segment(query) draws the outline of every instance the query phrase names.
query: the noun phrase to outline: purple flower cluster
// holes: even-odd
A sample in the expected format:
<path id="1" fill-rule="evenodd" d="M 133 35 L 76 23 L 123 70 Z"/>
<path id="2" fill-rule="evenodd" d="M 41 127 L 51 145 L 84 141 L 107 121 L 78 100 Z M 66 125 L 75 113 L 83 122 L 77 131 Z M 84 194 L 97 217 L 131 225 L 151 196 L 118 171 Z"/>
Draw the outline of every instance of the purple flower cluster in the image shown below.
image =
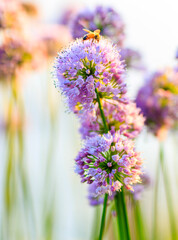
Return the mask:
<path id="1" fill-rule="evenodd" d="M 134 142 L 129 139 L 124 137 L 118 131 L 114 133 L 108 132 L 107 134 L 99 135 L 89 138 L 85 142 L 84 148 L 81 150 L 75 160 L 76 162 L 76 167 L 75 171 L 81 176 L 81 181 L 89 184 L 93 183 L 97 184 L 96 192 L 96 196 L 102 195 L 106 193 L 112 196 L 112 193 L 120 190 L 123 185 L 129 190 L 133 190 L 132 185 L 139 182 L 140 180 L 142 160 L 139 153 L 136 152 L 134 148 Z"/>
<path id="2" fill-rule="evenodd" d="M 134 138 L 138 136 L 138 135 L 141 131 L 143 127 L 145 119 L 144 118 L 142 114 L 140 114 L 140 109 L 136 107 L 136 104 L 130 101 L 128 103 L 124 103 L 111 99 L 102 99 L 102 104 L 104 113 L 109 130 L 116 130 L 114 131 L 120 130 L 120 133 L 130 138 Z M 94 109 L 91 111 L 84 114 L 79 115 L 80 120 L 81 124 L 80 132 L 81 132 L 83 138 L 86 138 L 88 136 L 93 136 L 99 133 L 99 134 L 103 134 L 104 132 L 104 127 L 100 113 L 100 110 L 98 106 L 98 103 L 96 103 Z"/>
<path id="3" fill-rule="evenodd" d="M 120 52 L 121 58 L 121 60 L 124 60 L 127 68 L 132 68 L 140 70 L 145 70 L 145 67 L 142 62 L 142 58 L 141 54 L 137 51 L 130 48 L 122 48 Z"/>
<path id="4" fill-rule="evenodd" d="M 77 13 L 72 11 L 72 15 L 70 7 L 65 14 L 67 20 L 62 23 L 70 27 L 71 32 L 74 39 L 82 37 L 87 33 L 82 28 L 86 28 L 92 31 L 97 30 L 95 29 L 100 29 L 101 35 L 110 39 L 121 49 L 120 53 L 122 61 L 123 59 L 127 68 L 133 68 L 139 70 L 146 70 L 142 62 L 140 53 L 137 51 L 130 48 L 125 47 L 125 25 L 120 15 L 113 8 L 101 6 L 98 6 L 93 9 L 84 9 Z"/>
<path id="5" fill-rule="evenodd" d="M 0 81 L 5 80 L 3 79 L 9 80 L 16 75 L 18 70 L 27 63 L 29 63 L 32 59 L 32 54 L 31 50 L 28 45 L 29 44 L 25 44 L 25 42 L 20 40 L 19 38 L 6 38 L 6 41 L 1 45 L 0 46 Z"/>
<path id="6" fill-rule="evenodd" d="M 143 172 L 140 176 L 141 181 L 133 185 L 133 191 L 128 191 L 129 194 L 132 194 L 133 198 L 135 201 L 140 200 L 145 189 L 149 187 L 151 183 L 151 180 L 148 174 L 144 173 Z M 94 182 L 90 184 L 88 190 L 88 199 L 91 206 L 96 206 L 102 204 L 103 204 L 104 200 L 104 195 L 98 195 L 96 194 L 96 190 L 98 186 L 96 182 Z M 111 196 L 109 196 L 108 200 L 111 201 L 113 200 L 116 193 L 117 192 L 113 192 Z"/>
<path id="7" fill-rule="evenodd" d="M 143 113 L 146 118 L 146 123 L 150 130 L 157 136 L 162 140 L 166 135 L 166 131 L 174 127 L 178 124 L 178 110 L 177 112 L 178 106 L 178 71 L 175 69 L 165 69 L 164 71 L 156 72 L 150 77 L 146 83 L 140 90 L 138 93 L 136 101 L 138 107 L 140 107 Z"/>
<path id="8" fill-rule="evenodd" d="M 129 101 L 126 95 L 127 88 L 122 76 L 124 71 L 124 67 L 119 55 L 118 47 L 114 46 L 110 41 L 101 38 L 99 42 L 89 40 L 83 41 L 82 39 L 78 39 L 69 45 L 69 47 L 64 49 L 59 53 L 55 63 L 55 68 L 56 86 L 60 88 L 67 101 L 69 107 L 79 118 L 81 125 L 80 131 L 84 140 L 84 146 L 75 159 L 75 172 L 80 175 L 82 182 L 86 182 L 92 186 L 89 189 L 89 196 L 90 202 L 94 205 L 103 201 L 103 194 L 109 194 L 111 201 L 115 192 L 120 191 L 122 187 L 132 191 L 134 184 L 140 182 L 142 159 L 139 154 L 135 151 L 133 139 L 139 134 L 143 126 L 144 119 L 140 111 L 133 102 Z"/>
<path id="9" fill-rule="evenodd" d="M 83 110 L 91 110 L 94 106 L 95 101 L 96 103 L 96 94 L 95 89 L 97 88 L 101 98 L 118 100 L 121 101 L 126 101 L 125 95 L 126 91 L 126 85 L 123 81 L 121 75 L 124 70 L 122 62 L 120 60 L 120 56 L 118 51 L 116 47 L 109 41 L 102 38 L 99 42 L 85 41 L 79 39 L 75 41 L 67 48 L 61 51 L 58 55 L 55 66 L 55 74 L 57 79 L 56 84 L 57 88 L 59 86 L 62 92 L 67 99 L 69 107 L 72 111 L 77 112 Z"/>
<path id="10" fill-rule="evenodd" d="M 47 56 L 52 57 L 56 56 L 56 51 L 58 51 L 61 49 L 72 40 L 72 38 L 68 28 L 66 26 L 57 24 L 45 24 L 43 28 L 41 26 L 41 32 L 39 35 L 39 37 L 43 45 L 44 44 L 46 48 L 46 50 Z M 63 33 L 63 35 L 61 38 L 61 33 Z"/>
<path id="11" fill-rule="evenodd" d="M 145 189 L 146 188 L 150 186 L 151 182 L 151 180 L 148 174 L 144 173 L 141 176 L 141 183 L 138 183 L 133 186 L 134 191 L 133 192 L 133 197 L 135 201 L 138 200 L 140 200 L 142 194 Z"/>
<path id="12" fill-rule="evenodd" d="M 61 25 L 61 24 L 67 26 L 68 26 L 72 23 L 71 22 L 75 17 L 80 8 L 80 5 L 77 5 L 76 2 L 74 6 L 73 4 L 67 7 L 67 8 L 63 10 L 62 15 L 60 13 L 60 17 L 57 22 Z"/>
<path id="13" fill-rule="evenodd" d="M 125 38 L 124 29 L 124 24 L 120 15 L 113 9 L 108 7 L 98 6 L 93 10 L 86 9 L 78 13 L 71 24 L 71 28 L 73 37 L 74 39 L 82 37 L 85 33 L 83 30 L 84 27 L 92 31 L 99 29 L 101 30 L 101 35 L 110 38 L 113 42 L 119 44 L 117 45 L 121 47 Z"/>
<path id="14" fill-rule="evenodd" d="M 91 206 L 96 206 L 102 204 L 103 204 L 104 200 L 104 195 L 97 195 L 96 193 L 97 187 L 98 189 L 98 184 L 96 182 L 92 182 L 94 183 L 89 184 L 88 193 L 88 199 Z M 115 193 L 114 191 L 111 196 L 108 197 L 108 201 L 112 201 L 114 199 Z"/>

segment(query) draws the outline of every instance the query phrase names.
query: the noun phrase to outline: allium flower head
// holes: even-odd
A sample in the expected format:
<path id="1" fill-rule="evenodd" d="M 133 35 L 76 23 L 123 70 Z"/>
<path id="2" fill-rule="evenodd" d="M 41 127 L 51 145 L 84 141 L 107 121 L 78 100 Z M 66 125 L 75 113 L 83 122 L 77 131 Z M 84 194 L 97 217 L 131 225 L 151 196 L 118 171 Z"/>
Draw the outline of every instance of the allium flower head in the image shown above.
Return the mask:
<path id="1" fill-rule="evenodd" d="M 141 196 L 144 190 L 150 186 L 151 182 L 150 176 L 148 174 L 144 173 L 141 176 L 141 181 L 142 179 L 141 183 L 135 184 L 133 187 L 134 191 L 132 192 L 134 200 L 140 200 L 141 198 Z"/>
<path id="2" fill-rule="evenodd" d="M 55 65 L 55 74 L 57 79 L 56 86 L 61 88 L 62 92 L 67 98 L 70 109 L 74 111 L 74 112 L 82 109 L 87 110 L 91 110 L 96 102 L 96 97 L 95 88 L 97 88 L 100 96 L 100 98 L 112 98 L 116 100 L 125 101 L 126 85 L 121 77 L 121 76 L 124 71 L 123 65 L 120 60 L 120 56 L 118 51 L 116 47 L 109 41 L 102 38 L 99 42 L 94 42 L 91 40 L 83 41 L 82 39 L 78 39 L 71 44 L 68 48 L 62 50 L 58 55 Z"/>
<path id="3" fill-rule="evenodd" d="M 88 196 L 89 204 L 92 206 L 96 206 L 102 204 L 103 204 L 104 200 L 104 195 L 98 195 L 97 196 L 96 191 L 98 187 L 98 184 L 95 182 L 94 182 L 90 184 L 88 190 Z M 115 194 L 114 191 L 112 195 L 108 197 L 108 201 L 112 201 L 114 198 Z"/>
<path id="4" fill-rule="evenodd" d="M 12 80 L 12 77 L 14 77 L 23 72 L 30 70 L 36 69 L 41 66 L 44 60 L 44 53 L 43 55 L 44 50 L 45 49 L 40 46 L 39 46 L 37 42 L 34 43 L 34 42 L 26 40 L 22 35 L 20 36 L 14 35 L 16 34 L 10 34 L 14 37 L 9 36 L 4 38 L 2 44 L 1 46 L 0 44 L 0 80 Z M 35 54 L 32 53 L 35 52 Z"/>
<path id="5" fill-rule="evenodd" d="M 138 93 L 136 101 L 139 108 L 141 108 L 143 113 L 146 118 L 146 123 L 150 130 L 156 135 L 161 138 L 164 137 L 167 130 L 174 127 L 178 122 L 178 71 L 175 69 L 167 69 L 161 72 L 157 72 L 152 75 L 146 84 L 142 87 Z"/>
<path id="6" fill-rule="evenodd" d="M 47 56 L 52 57 L 50 56 L 54 57 L 55 56 L 57 51 L 58 51 L 66 45 L 72 40 L 72 38 L 68 29 L 66 26 L 54 24 L 47 24 L 42 28 L 41 26 L 41 32 L 39 37 L 41 38 L 42 42 L 45 46 L 47 51 Z M 62 34 L 62 38 L 61 36 Z"/>
<path id="7" fill-rule="evenodd" d="M 15 29 L 19 31 L 19 30 L 21 31 L 23 27 L 23 25 L 26 20 L 27 15 L 25 10 L 22 6 L 22 4 L 18 1 L 13 1 L 1 0 L 0 5 L 0 29 Z"/>
<path id="8" fill-rule="evenodd" d="M 107 134 L 95 136 L 86 140 L 84 147 L 79 153 L 75 160 L 76 162 L 76 167 L 75 171 L 81 176 L 82 182 L 87 182 L 88 184 L 95 183 L 97 184 L 96 192 L 96 196 L 102 195 L 106 193 L 110 195 L 117 191 L 120 191 L 121 187 L 124 186 L 128 189 L 133 190 L 132 185 L 138 183 L 140 180 L 141 171 L 142 159 L 139 153 L 135 152 L 134 146 L 134 142 L 128 138 L 124 138 L 118 131 L 113 134 L 109 132 Z"/>
<path id="9" fill-rule="evenodd" d="M 120 130 L 121 134 L 122 134 L 130 138 L 134 138 L 140 133 L 142 129 L 144 124 L 144 120 L 145 120 L 143 116 L 140 112 L 140 108 L 137 108 L 135 103 L 134 103 L 130 101 L 126 104 L 115 100 L 109 99 L 105 100 L 103 98 L 102 103 L 103 109 L 107 124 L 109 128 L 109 130 L 114 131 Z M 94 109 L 91 111 L 83 114 L 79 114 L 81 125 L 80 131 L 84 139 L 88 136 L 93 136 L 97 134 L 98 133 L 102 134 L 105 132 L 104 129 L 103 122 L 100 114 L 100 110 L 98 106 L 98 103 L 96 103 Z"/>
<path id="10" fill-rule="evenodd" d="M 124 60 L 127 68 L 133 68 L 139 70 L 145 70 L 145 68 L 142 62 L 142 58 L 141 54 L 137 51 L 130 48 L 122 48 L 120 52 L 121 56 L 121 60 Z"/>
<path id="11" fill-rule="evenodd" d="M 71 5 L 67 7 L 67 8 L 63 10 L 62 14 L 58 21 L 60 25 L 61 24 L 67 26 L 69 26 L 75 17 L 80 8 L 80 5 L 76 4 L 76 1 L 74 5 Z"/>
<path id="12" fill-rule="evenodd" d="M 71 27 L 73 38 L 78 38 L 82 37 L 85 33 L 83 30 L 84 27 L 92 31 L 99 29 L 101 30 L 101 35 L 110 38 L 113 42 L 118 44 L 120 47 L 124 44 L 123 43 L 125 37 L 124 30 L 124 24 L 121 17 L 114 9 L 107 7 L 101 6 L 97 6 L 93 11 L 88 9 L 86 9 L 82 11 L 74 18 L 73 23 L 71 23 Z"/>
<path id="13" fill-rule="evenodd" d="M 29 49 L 27 44 L 19 39 L 15 38 L 6 38 L 5 42 L 0 46 L 0 80 L 4 79 L 5 78 L 10 78 L 16 74 L 16 70 L 20 68 L 25 64 L 30 61 L 31 61 L 32 57 L 32 53 Z"/>

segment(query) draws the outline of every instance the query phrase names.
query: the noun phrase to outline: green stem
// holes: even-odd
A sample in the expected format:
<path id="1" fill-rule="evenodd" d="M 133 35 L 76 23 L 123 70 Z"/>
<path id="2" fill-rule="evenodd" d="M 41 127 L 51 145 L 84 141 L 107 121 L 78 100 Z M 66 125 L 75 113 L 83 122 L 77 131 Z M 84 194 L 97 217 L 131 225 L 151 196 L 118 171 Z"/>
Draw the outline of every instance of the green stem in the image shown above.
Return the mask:
<path id="1" fill-rule="evenodd" d="M 99 240 L 101 240 L 103 235 L 105 223 L 106 213 L 107 204 L 108 194 L 105 194 L 104 201 L 103 210 L 101 224 L 100 231 Z M 108 128 L 105 117 L 103 110 L 102 104 L 101 103 L 99 94 L 97 88 L 95 88 L 96 96 L 97 96 L 97 100 L 99 107 L 101 115 L 101 116 L 103 123 L 105 131 L 105 133 L 107 133 L 109 129 Z"/>
<path id="2" fill-rule="evenodd" d="M 103 209 L 101 223 L 100 229 L 99 240 L 102 240 L 103 235 L 104 231 L 105 222 L 106 216 L 106 212 L 107 204 L 108 194 L 105 194 L 104 201 Z"/>
<path id="3" fill-rule="evenodd" d="M 160 163 L 162 171 L 164 184 L 166 196 L 168 209 L 170 221 L 172 237 L 173 240 L 178 238 L 175 236 L 177 236 L 175 220 L 173 205 L 173 203 L 170 189 L 170 185 L 168 173 L 168 169 L 167 172 L 164 167 L 164 156 L 163 145 L 164 144 L 160 143 Z"/>
<path id="4" fill-rule="evenodd" d="M 122 223 L 122 219 L 120 222 L 119 217 L 120 219 L 119 214 L 117 214 L 118 216 L 118 228 L 121 224 L 120 231 L 121 236 L 123 233 L 122 229 L 124 224 L 125 230 L 125 234 L 126 238 L 124 239 L 130 240 L 130 236 L 128 222 L 126 208 L 124 196 L 123 190 L 121 193 L 117 193 L 117 195 L 120 194 L 121 198 L 121 204 L 122 208 L 118 203 L 118 198 L 116 198 L 116 209 L 117 213 L 120 213 L 118 212 L 122 211 L 122 214 L 124 222 L 125 223 Z M 97 88 L 95 90 L 100 111 L 102 120 L 103 122 L 105 133 L 107 133 L 109 131 L 105 116 L 103 110 L 103 109 L 100 98 Z M 103 213 L 105 216 L 106 207 L 106 202 L 103 208 Z M 104 203 L 107 198 L 108 197 L 105 195 Z M 101 239 L 100 237 L 99 239 Z M 120 208 L 120 211 L 119 210 Z M 122 237 L 121 238 L 122 240 Z"/>
<path id="5" fill-rule="evenodd" d="M 122 191 L 117 193 L 115 197 L 115 202 L 117 214 L 118 228 L 121 240 L 130 240 L 130 234 L 128 220 L 126 206 L 124 195 L 123 189 Z"/>
<path id="6" fill-rule="evenodd" d="M 13 105 L 14 105 L 13 100 L 13 96 L 11 96 L 10 99 L 8 106 L 8 112 L 7 127 L 8 125 L 7 134 L 7 144 L 8 148 L 7 163 L 6 173 L 5 180 L 5 202 L 7 214 L 9 215 L 11 210 L 13 201 L 12 196 L 12 183 L 14 179 L 13 178 L 13 162 L 14 150 L 14 146 L 15 136 L 14 131 L 12 127 L 11 120 L 12 122 Z"/>
<path id="7" fill-rule="evenodd" d="M 124 220 L 126 232 L 126 239 L 129 240 L 131 239 L 130 236 L 129 226 L 127 213 L 125 200 L 124 195 L 123 189 L 120 193 L 116 193 L 118 194 L 122 195 L 121 196 L 122 205 L 123 211 Z"/>
<path id="8" fill-rule="evenodd" d="M 97 100 L 99 107 L 101 115 L 101 116 L 103 123 L 105 131 L 106 134 L 108 131 L 109 131 L 105 117 L 103 110 L 102 104 L 101 103 L 99 94 L 97 88 L 95 90 L 97 98 Z"/>
<path id="9" fill-rule="evenodd" d="M 135 219 L 136 227 L 137 235 L 137 239 L 144 240 L 142 239 L 146 240 L 147 238 L 145 233 L 145 229 L 144 222 L 141 210 L 140 205 L 138 200 L 137 200 L 133 202 L 134 206 L 134 211 Z"/>
<path id="10" fill-rule="evenodd" d="M 92 230 L 91 237 L 90 239 L 92 240 L 96 240 L 98 237 L 97 238 L 98 234 L 99 224 L 100 214 L 100 210 L 99 206 L 96 206 L 94 210 L 95 210 L 94 218 Z"/>
<path id="11" fill-rule="evenodd" d="M 14 159 L 15 153 L 15 132 L 12 125 L 12 120 L 14 104 L 14 100 L 13 95 L 10 95 L 10 98 L 8 104 L 7 133 L 6 135 L 7 139 L 7 164 L 5 172 L 5 177 L 4 182 L 5 180 L 4 193 L 4 205 L 3 220 L 2 224 L 3 232 L 2 234 L 8 238 L 10 237 L 9 232 L 10 232 L 11 224 L 11 218 L 15 208 L 17 194 L 16 193 L 16 187 L 17 183 L 16 174 L 15 163 Z"/>
<path id="12" fill-rule="evenodd" d="M 153 230 L 152 235 L 152 240 L 158 239 L 157 238 L 157 231 L 158 227 L 157 224 L 158 220 L 157 222 L 158 210 L 158 188 L 159 184 L 160 170 L 160 161 L 158 161 L 156 172 L 155 181 L 155 187 L 154 196 L 153 211 L 153 225 L 152 230 L 153 228 L 152 232 Z"/>
<path id="13" fill-rule="evenodd" d="M 42 217 L 43 223 L 43 234 L 44 239 L 49 240 L 53 239 L 54 230 L 55 214 L 56 201 L 55 200 L 55 185 L 53 181 L 53 174 L 54 174 L 52 161 L 54 160 L 54 156 L 56 139 L 56 133 L 57 127 L 59 110 L 58 112 L 55 105 L 54 107 L 54 103 L 50 101 L 51 97 L 50 92 L 50 87 L 48 87 L 48 100 L 49 106 L 50 126 L 50 133 L 48 146 L 48 150 L 46 163 L 45 170 L 44 186 L 43 197 L 44 201 L 43 208 L 43 213 Z M 46 191 L 46 186 L 50 189 L 52 189 L 52 195 L 54 195 L 54 197 L 52 198 L 48 198 L 48 194 Z"/>
<path id="14" fill-rule="evenodd" d="M 121 240 L 124 240 L 125 238 L 124 227 L 123 223 L 124 223 L 122 220 L 123 216 L 122 218 L 123 213 L 122 208 L 120 206 L 119 200 L 119 196 L 120 195 L 116 194 L 114 200 L 115 198 L 115 205 L 117 216 L 117 220 L 119 235 Z"/>
<path id="15" fill-rule="evenodd" d="M 14 139 L 13 133 L 10 133 L 9 136 L 9 140 L 8 147 L 9 149 L 7 163 L 6 177 L 5 184 L 5 201 L 7 213 L 9 215 L 11 210 L 13 201 L 12 196 L 12 181 L 15 179 L 12 179 L 13 175 L 12 173 L 13 167 L 13 162 L 14 146 L 13 148 L 14 141 L 13 143 Z"/>

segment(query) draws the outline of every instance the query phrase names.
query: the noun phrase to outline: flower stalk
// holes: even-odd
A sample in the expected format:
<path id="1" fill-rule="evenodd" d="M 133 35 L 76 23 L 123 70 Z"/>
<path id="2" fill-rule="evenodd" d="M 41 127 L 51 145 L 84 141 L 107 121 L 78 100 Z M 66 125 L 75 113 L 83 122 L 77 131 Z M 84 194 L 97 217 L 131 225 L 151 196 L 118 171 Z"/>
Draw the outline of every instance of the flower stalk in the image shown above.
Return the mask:
<path id="1" fill-rule="evenodd" d="M 70 110 L 75 113 L 79 117 L 81 124 L 80 132 L 85 140 L 84 145 L 75 159 L 75 172 L 80 175 L 82 184 L 85 182 L 91 186 L 91 194 L 90 199 L 94 199 L 94 205 L 99 200 L 103 205 L 103 210 L 100 229 L 99 240 L 103 238 L 105 224 L 107 205 L 107 200 L 113 200 L 115 194 L 125 187 L 133 191 L 132 185 L 138 183 L 142 172 L 141 167 L 143 161 L 139 153 L 135 151 L 134 143 L 132 140 L 141 130 L 143 123 L 143 115 L 140 116 L 140 110 L 133 104 L 128 99 L 126 95 L 127 89 L 122 74 L 124 71 L 124 66 L 122 62 L 117 47 L 102 37 L 99 41 L 83 41 L 79 38 L 68 47 L 61 51 L 56 59 L 55 65 L 56 87 L 60 87 L 64 96 L 65 96 Z M 122 212 L 121 224 L 125 227 L 125 239 L 130 239 L 129 230 L 124 193 L 119 193 Z M 135 120 L 139 116 L 139 121 Z M 130 115 L 129 119 L 125 116 Z"/>
<path id="2" fill-rule="evenodd" d="M 105 224 L 106 212 L 107 206 L 108 194 L 105 194 L 103 208 L 101 223 L 100 229 L 99 240 L 101 240 L 103 235 Z M 100 112 L 102 119 L 105 131 L 106 134 L 108 132 L 108 128 L 104 114 L 102 105 L 100 99 L 99 94 L 97 88 L 95 88 L 96 95 L 97 97 L 97 101 L 99 106 Z"/>
<path id="3" fill-rule="evenodd" d="M 118 224 L 118 228 L 120 235 L 120 237 L 121 239 L 130 240 L 130 236 L 128 220 L 126 206 L 123 190 L 121 192 L 117 193 L 116 194 L 115 201 L 117 214 Z M 105 220 L 107 203 L 108 195 L 109 194 L 105 194 L 103 209 L 101 225 L 100 231 L 100 235 L 99 240 L 101 240 L 104 229 Z M 109 132 L 108 131 L 108 128 L 102 106 L 97 88 L 95 90 L 99 107 L 104 127 L 105 133 Z M 121 212 L 121 217 L 120 215 Z"/>
<path id="4" fill-rule="evenodd" d="M 135 220 L 136 225 L 137 237 L 138 240 L 142 240 L 142 239 L 146 240 L 147 238 L 145 232 L 145 228 L 143 216 L 141 210 L 140 204 L 138 200 L 137 200 L 133 202 L 134 206 L 134 210 Z"/>
<path id="5" fill-rule="evenodd" d="M 105 194 L 103 208 L 102 216 L 100 229 L 99 240 L 102 240 L 103 235 L 104 231 L 105 224 L 106 214 L 107 202 L 108 198 L 108 194 Z"/>
<path id="6" fill-rule="evenodd" d="M 100 99 L 99 94 L 97 88 L 95 88 L 96 95 L 97 97 L 97 101 L 99 106 L 100 112 L 102 119 L 104 127 L 105 133 L 107 133 L 109 131 L 106 121 L 105 115 L 104 114 L 102 105 Z"/>
<path id="7" fill-rule="evenodd" d="M 158 222 L 157 220 L 158 216 L 157 218 L 158 214 L 158 189 L 159 185 L 160 169 L 160 161 L 158 161 L 156 172 L 155 185 L 154 195 L 153 210 L 153 225 L 152 230 L 153 228 L 152 233 L 152 240 L 157 239 L 157 231 L 158 227 L 157 224 L 158 226 L 157 222 Z"/>
<path id="8" fill-rule="evenodd" d="M 120 235 L 120 239 L 125 240 L 130 240 L 130 233 L 128 220 L 126 206 L 124 194 L 123 189 L 122 191 L 117 193 L 115 197 L 115 203 L 117 215 L 118 229 Z"/>
<path id="9" fill-rule="evenodd" d="M 160 164 L 163 176 L 163 178 L 165 190 L 167 202 L 169 216 L 170 220 L 170 224 L 171 230 L 172 239 L 177 239 L 177 234 L 175 220 L 173 204 L 170 188 L 170 184 L 169 179 L 170 179 L 168 175 L 168 171 L 165 170 L 164 153 L 163 147 L 163 143 L 161 141 L 160 146 Z"/>

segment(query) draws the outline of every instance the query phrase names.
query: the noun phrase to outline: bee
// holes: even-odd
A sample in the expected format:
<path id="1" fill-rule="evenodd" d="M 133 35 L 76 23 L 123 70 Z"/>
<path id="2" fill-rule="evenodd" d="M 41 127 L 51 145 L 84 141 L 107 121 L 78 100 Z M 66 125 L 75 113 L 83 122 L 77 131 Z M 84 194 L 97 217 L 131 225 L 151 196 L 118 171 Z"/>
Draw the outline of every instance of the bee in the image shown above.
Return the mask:
<path id="1" fill-rule="evenodd" d="M 83 41 L 87 40 L 92 39 L 92 41 L 96 40 L 98 43 L 100 39 L 100 30 L 98 29 L 93 32 L 89 30 L 85 29 L 82 29 L 87 32 L 89 33 L 85 35 L 84 34 Z"/>

